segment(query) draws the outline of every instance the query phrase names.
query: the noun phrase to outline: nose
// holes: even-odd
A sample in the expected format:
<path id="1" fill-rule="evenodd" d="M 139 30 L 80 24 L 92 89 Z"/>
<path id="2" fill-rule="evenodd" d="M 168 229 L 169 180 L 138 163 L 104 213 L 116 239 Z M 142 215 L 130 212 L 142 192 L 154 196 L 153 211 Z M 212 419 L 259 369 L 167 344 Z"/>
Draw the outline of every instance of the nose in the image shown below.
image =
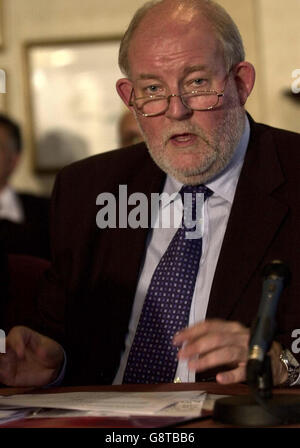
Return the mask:
<path id="1" fill-rule="evenodd" d="M 165 113 L 166 116 L 171 119 L 182 120 L 186 119 L 192 115 L 193 111 L 185 106 L 182 101 L 180 96 L 174 94 L 170 96 L 168 109 Z"/>

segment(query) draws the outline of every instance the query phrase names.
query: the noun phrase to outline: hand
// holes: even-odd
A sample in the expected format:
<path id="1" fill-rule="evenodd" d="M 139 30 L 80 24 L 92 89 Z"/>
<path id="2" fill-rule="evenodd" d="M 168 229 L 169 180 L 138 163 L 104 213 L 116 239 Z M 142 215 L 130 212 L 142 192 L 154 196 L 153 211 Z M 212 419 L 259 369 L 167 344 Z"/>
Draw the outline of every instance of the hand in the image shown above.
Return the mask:
<path id="1" fill-rule="evenodd" d="M 232 366 L 232 369 L 225 372 L 221 372 L 216 375 L 217 382 L 223 384 L 231 384 L 246 381 L 246 368 L 249 346 L 250 330 L 237 322 L 226 321 L 214 319 L 212 320 L 207 320 L 185 329 L 175 335 L 173 342 L 177 346 L 181 346 L 178 355 L 178 359 L 187 359 L 189 368 L 199 372 L 222 366 Z M 271 357 L 271 361 L 274 386 L 285 382 L 287 375 L 279 359 L 279 355 L 281 351 L 280 343 L 274 342 L 269 353 Z"/>
<path id="2" fill-rule="evenodd" d="M 22 387 L 31 386 L 40 387 L 48 384 L 55 380 L 60 370 L 64 357 L 63 350 L 61 346 L 55 341 L 34 331 L 27 327 L 19 326 L 15 326 L 9 333 L 6 339 L 6 354 L 0 354 L 0 382 L 8 386 Z"/>

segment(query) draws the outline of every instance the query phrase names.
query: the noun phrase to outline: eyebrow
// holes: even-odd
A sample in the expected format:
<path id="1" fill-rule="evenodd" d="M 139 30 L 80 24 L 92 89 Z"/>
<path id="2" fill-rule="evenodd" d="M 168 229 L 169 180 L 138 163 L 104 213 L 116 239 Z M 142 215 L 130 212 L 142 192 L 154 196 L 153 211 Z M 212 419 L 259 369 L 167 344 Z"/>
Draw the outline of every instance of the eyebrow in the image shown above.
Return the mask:
<path id="1" fill-rule="evenodd" d="M 187 76 L 189 74 L 198 71 L 207 71 L 211 72 L 211 71 L 207 66 L 202 64 L 203 65 L 198 65 L 187 67 L 184 69 L 183 74 L 183 78 Z M 156 79 L 162 81 L 163 81 L 161 77 L 154 74 L 148 73 L 144 73 L 146 74 L 140 74 L 137 79 L 137 80 L 141 80 Z"/>
<path id="2" fill-rule="evenodd" d="M 137 80 L 141 80 L 146 79 L 144 80 L 151 79 L 155 79 L 162 80 L 159 76 L 152 74 L 142 74 L 138 76 Z"/>

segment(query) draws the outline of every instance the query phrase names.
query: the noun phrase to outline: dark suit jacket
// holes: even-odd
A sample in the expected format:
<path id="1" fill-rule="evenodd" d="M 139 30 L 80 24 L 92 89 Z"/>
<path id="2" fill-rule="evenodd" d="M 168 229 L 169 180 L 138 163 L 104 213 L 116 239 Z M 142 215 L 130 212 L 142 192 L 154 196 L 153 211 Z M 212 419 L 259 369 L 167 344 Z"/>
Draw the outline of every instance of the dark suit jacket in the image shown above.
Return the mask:
<path id="1" fill-rule="evenodd" d="M 7 253 L 22 254 L 36 256 L 41 258 L 50 259 L 49 217 L 50 199 L 23 193 L 19 193 L 18 196 L 21 202 L 25 216 L 24 223 L 15 223 L 5 219 L 0 219 L 0 239 L 4 246 Z"/>
<path id="2" fill-rule="evenodd" d="M 46 284 L 39 303 L 41 315 L 40 324 L 37 329 L 55 338 L 63 344 L 67 351 L 68 361 L 66 382 L 72 384 L 111 383 L 117 370 L 126 335 L 139 273 L 143 260 L 147 229 L 110 229 L 100 230 L 96 225 L 96 215 L 100 207 L 96 205 L 96 196 L 102 192 L 112 192 L 117 198 L 119 185 L 128 185 L 128 196 L 134 192 L 150 193 L 162 191 L 166 175 L 153 163 L 143 143 L 132 147 L 95 156 L 76 163 L 66 168 L 58 175 L 53 197 L 52 214 L 53 268 L 48 272 Z M 274 259 L 281 259 L 289 264 L 293 277 L 291 284 L 283 293 L 278 310 L 277 339 L 290 348 L 292 330 L 300 327 L 300 249 L 300 193 L 299 182 L 300 150 L 300 135 L 257 124 L 251 121 L 251 138 L 240 178 L 216 270 L 208 307 L 207 316 L 240 321 L 249 327 L 258 309 L 262 286 L 261 271 L 264 265 Z"/>
<path id="3" fill-rule="evenodd" d="M 5 310 L 7 306 L 9 299 L 9 277 L 8 258 L 6 253 L 0 240 L 0 329 L 5 329 Z"/>

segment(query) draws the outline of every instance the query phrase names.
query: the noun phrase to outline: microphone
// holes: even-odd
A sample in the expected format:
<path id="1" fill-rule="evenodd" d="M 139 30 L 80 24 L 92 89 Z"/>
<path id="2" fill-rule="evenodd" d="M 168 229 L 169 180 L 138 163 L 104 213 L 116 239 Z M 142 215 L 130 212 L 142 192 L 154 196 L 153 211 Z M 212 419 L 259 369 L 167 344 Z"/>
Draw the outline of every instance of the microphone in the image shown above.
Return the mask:
<path id="1" fill-rule="evenodd" d="M 290 423 L 300 423 L 300 401 L 297 395 L 293 396 L 289 394 L 279 394 L 272 396 L 271 390 L 272 386 L 272 375 L 270 358 L 267 354 L 273 341 L 276 326 L 275 317 L 279 298 L 284 288 L 289 283 L 290 275 L 289 268 L 280 261 L 274 260 L 264 268 L 263 273 L 264 278 L 261 299 L 257 316 L 252 327 L 250 338 L 248 360 L 246 368 L 247 380 L 252 395 L 226 397 L 216 400 L 213 412 L 213 418 L 224 423 L 254 427 L 280 425 Z"/>
<path id="2" fill-rule="evenodd" d="M 266 356 L 270 348 L 274 338 L 276 325 L 275 317 L 280 296 L 284 288 L 288 284 L 290 277 L 290 272 L 288 267 L 280 261 L 274 260 L 263 269 L 263 283 L 262 294 L 257 316 L 252 327 L 249 345 L 249 351 L 247 367 L 247 379 L 248 383 L 253 385 L 257 383 L 259 375 L 264 374 L 264 364 Z"/>

